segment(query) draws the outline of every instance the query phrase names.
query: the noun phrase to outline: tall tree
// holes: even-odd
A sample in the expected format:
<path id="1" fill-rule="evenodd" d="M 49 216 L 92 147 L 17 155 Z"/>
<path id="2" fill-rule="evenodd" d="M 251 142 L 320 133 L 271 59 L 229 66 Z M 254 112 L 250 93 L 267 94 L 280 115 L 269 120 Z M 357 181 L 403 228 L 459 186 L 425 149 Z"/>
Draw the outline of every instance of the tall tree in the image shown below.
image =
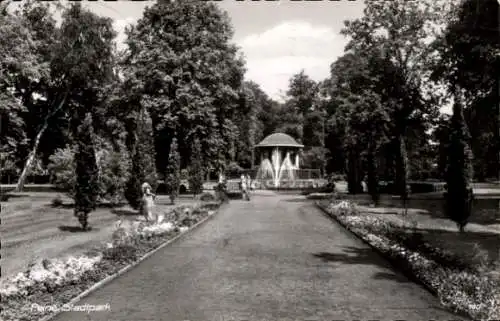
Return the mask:
<path id="1" fill-rule="evenodd" d="M 346 149 L 361 151 L 359 156 L 366 160 L 367 170 L 368 190 L 375 204 L 378 204 L 379 195 L 378 188 L 378 158 L 381 146 L 387 142 L 388 129 L 390 121 L 389 115 L 387 111 L 381 103 L 380 98 L 377 94 L 366 89 L 361 95 L 356 95 L 352 94 L 346 101 L 344 107 L 347 113 L 346 134 Z M 355 191 L 355 187 L 351 187 L 351 191 Z M 360 161 L 358 159 L 355 164 Z M 351 184 L 355 183 L 355 180 Z"/>
<path id="2" fill-rule="evenodd" d="M 292 77 L 289 81 L 289 88 L 287 92 L 287 101 L 285 105 L 287 107 L 286 122 L 283 126 L 286 128 L 296 128 L 293 136 L 295 137 L 306 146 L 312 146 L 311 142 L 308 141 L 309 137 L 304 135 L 304 123 L 307 116 L 310 112 L 314 110 L 318 92 L 318 84 L 314 81 L 302 70 L 302 71 Z"/>
<path id="3" fill-rule="evenodd" d="M 440 54 L 435 65 L 434 78 L 442 80 L 450 87 L 457 87 L 464 92 L 466 104 L 464 115 L 469 127 L 472 139 L 471 144 L 475 156 L 474 163 L 475 171 L 478 179 L 500 175 L 500 112 L 499 93 L 500 83 L 498 75 L 500 71 L 500 40 L 498 36 L 500 29 L 498 10 L 500 10 L 498 0 L 464 0 L 450 12 L 448 23 L 443 35 L 436 40 L 434 44 L 438 49 Z"/>
<path id="4" fill-rule="evenodd" d="M 382 63 L 376 51 L 368 52 L 359 52 L 355 51 L 347 53 L 332 64 L 329 94 L 331 101 L 327 109 L 331 116 L 330 126 L 338 140 L 342 145 L 348 163 L 347 170 L 349 193 L 358 193 L 362 191 L 361 184 L 363 177 L 363 158 L 370 158 L 369 166 L 370 180 L 376 182 L 379 149 L 386 141 L 390 112 L 383 103 L 381 96 L 377 91 L 382 80 L 374 66 Z M 370 190 L 374 191 L 374 184 Z"/>
<path id="5" fill-rule="evenodd" d="M 419 2 L 411 2 L 399 0 L 386 2 L 367 1 L 363 18 L 348 21 L 342 33 L 353 38 L 345 49 L 349 51 L 377 53 L 385 63 L 377 65 L 384 79 L 377 91 L 381 96 L 383 102 L 391 111 L 392 127 L 395 150 L 397 154 L 396 171 L 399 191 L 402 196 L 406 197 L 406 180 L 408 176 L 407 144 L 406 137 L 410 119 L 416 115 L 435 115 L 437 111 L 437 100 L 430 89 L 425 86 L 430 72 L 428 60 L 432 58 L 433 47 L 429 46 L 428 39 L 433 28 L 439 18 L 436 8 L 429 1 Z"/>
<path id="6" fill-rule="evenodd" d="M 34 115 L 35 111 L 40 113 L 38 117 L 37 130 L 33 134 L 32 145 L 21 174 L 16 189 L 22 190 L 25 179 L 35 158 L 44 134 L 49 127 L 53 118 L 63 112 L 67 112 L 67 117 L 72 117 L 73 112 L 69 112 L 68 108 L 88 108 L 99 105 L 102 100 L 102 89 L 112 76 L 112 70 L 114 61 L 113 52 L 113 40 L 116 35 L 112 27 L 111 19 L 98 17 L 89 11 L 85 11 L 79 6 L 69 6 L 63 13 L 63 22 L 59 30 L 55 26 L 55 19 L 45 17 L 50 14 L 49 9 L 37 6 L 33 8 L 28 5 L 24 12 L 35 29 L 34 34 L 41 44 L 38 49 L 43 64 L 50 68 L 50 76 L 42 77 L 35 85 L 30 85 L 24 93 L 24 103 L 30 107 L 30 114 Z M 33 93 L 41 94 L 43 99 L 32 102 Z"/>
<path id="7" fill-rule="evenodd" d="M 271 102 L 269 98 L 262 90 L 259 85 L 251 81 L 246 81 L 243 85 L 243 93 L 241 101 L 244 106 L 240 108 L 240 112 L 238 116 L 235 120 L 238 125 L 238 138 L 236 141 L 236 160 L 239 165 L 246 168 L 254 166 L 259 164 L 254 164 L 255 158 L 254 151 L 254 147 L 264 136 L 265 125 L 261 118 L 264 112 L 264 110 Z"/>
<path id="8" fill-rule="evenodd" d="M 33 92 L 30 87 L 40 79 L 46 78 L 49 73 L 49 69 L 40 52 L 43 43 L 37 36 L 36 31 L 25 11 L 18 11 L 11 13 L 7 8 L 8 2 L 2 5 L 0 16 L 0 46 L 2 50 L 0 54 L 0 116 L 2 132 L 0 140 L 0 155 L 2 164 L 7 161 L 14 162 L 19 155 L 19 151 L 24 150 L 29 144 L 26 123 L 23 116 L 27 110 L 24 104 L 24 99 Z M 33 6 L 44 9 L 43 5 L 36 4 Z M 32 156 L 32 163 L 36 157 Z"/>
<path id="9" fill-rule="evenodd" d="M 170 141 L 174 134 L 179 138 L 179 149 L 183 164 L 188 164 L 194 137 L 199 137 L 203 148 L 203 158 L 214 168 L 222 166 L 226 158 L 230 158 L 230 148 L 236 138 L 236 127 L 233 121 L 235 113 L 239 106 L 240 90 L 244 69 L 244 61 L 238 54 L 236 45 L 230 43 L 233 33 L 228 16 L 212 3 L 189 0 L 179 1 L 159 2 L 147 8 L 136 26 L 127 31 L 129 50 L 123 63 L 127 74 L 134 74 L 134 78 L 140 81 L 141 103 L 150 111 L 157 140 Z M 166 158 L 157 161 L 161 168 L 166 168 Z"/>
<path id="10" fill-rule="evenodd" d="M 75 158 L 76 178 L 77 182 L 75 200 L 75 214 L 79 219 L 84 230 L 87 226 L 87 216 L 95 207 L 95 203 L 99 194 L 98 181 L 99 177 L 94 144 L 93 115 L 96 111 L 96 107 L 101 105 L 103 101 L 102 87 L 112 80 L 113 74 L 112 68 L 114 60 L 113 52 L 115 32 L 112 27 L 111 18 L 102 18 L 87 10 L 83 9 L 80 4 L 71 4 L 63 13 L 63 20 L 60 30 L 59 41 L 54 49 L 55 57 L 52 62 L 51 69 L 53 77 L 58 80 L 63 96 L 60 105 L 64 105 L 66 98 L 70 107 L 71 122 L 73 134 L 77 147 Z"/>

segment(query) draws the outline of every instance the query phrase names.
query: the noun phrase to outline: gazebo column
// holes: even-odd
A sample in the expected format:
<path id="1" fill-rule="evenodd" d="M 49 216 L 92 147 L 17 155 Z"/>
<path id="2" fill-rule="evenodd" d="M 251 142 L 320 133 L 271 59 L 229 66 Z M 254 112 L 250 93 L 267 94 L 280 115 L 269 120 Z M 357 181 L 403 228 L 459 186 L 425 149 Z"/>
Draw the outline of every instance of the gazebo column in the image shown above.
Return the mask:
<path id="1" fill-rule="evenodd" d="M 295 165 L 296 169 L 299 169 L 299 153 L 296 153 L 295 156 Z"/>

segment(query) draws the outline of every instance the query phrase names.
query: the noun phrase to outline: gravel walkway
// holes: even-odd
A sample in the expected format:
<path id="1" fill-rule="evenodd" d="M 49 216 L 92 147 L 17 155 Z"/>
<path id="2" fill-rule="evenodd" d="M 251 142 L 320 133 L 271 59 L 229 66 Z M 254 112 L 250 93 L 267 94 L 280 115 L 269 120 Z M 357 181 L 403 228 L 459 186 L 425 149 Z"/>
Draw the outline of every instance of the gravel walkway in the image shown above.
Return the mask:
<path id="1" fill-rule="evenodd" d="M 462 319 L 442 310 L 436 298 L 392 269 L 386 261 L 353 236 L 326 217 L 311 202 L 300 196 L 256 192 L 250 202 L 235 200 L 213 219 L 183 239 L 163 249 L 127 273 L 91 295 L 78 304 L 109 304 L 111 310 L 106 312 L 67 312 L 58 316 L 55 320 L 164 320 L 173 321 L 252 320 L 457 320 Z"/>

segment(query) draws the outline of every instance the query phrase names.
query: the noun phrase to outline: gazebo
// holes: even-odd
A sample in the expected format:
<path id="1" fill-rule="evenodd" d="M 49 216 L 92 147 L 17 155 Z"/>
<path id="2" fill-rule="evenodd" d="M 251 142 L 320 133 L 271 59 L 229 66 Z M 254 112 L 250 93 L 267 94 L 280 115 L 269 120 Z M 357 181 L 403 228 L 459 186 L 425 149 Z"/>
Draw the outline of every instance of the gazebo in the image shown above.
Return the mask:
<path id="1" fill-rule="evenodd" d="M 283 133 L 275 133 L 266 137 L 258 144 L 254 146 L 255 149 L 260 160 L 260 165 L 257 177 L 259 179 L 272 179 L 276 188 L 279 184 L 279 181 L 286 175 L 288 179 L 293 179 L 294 172 L 299 169 L 300 163 L 300 152 L 304 145 L 298 143 L 295 139 L 288 135 Z"/>

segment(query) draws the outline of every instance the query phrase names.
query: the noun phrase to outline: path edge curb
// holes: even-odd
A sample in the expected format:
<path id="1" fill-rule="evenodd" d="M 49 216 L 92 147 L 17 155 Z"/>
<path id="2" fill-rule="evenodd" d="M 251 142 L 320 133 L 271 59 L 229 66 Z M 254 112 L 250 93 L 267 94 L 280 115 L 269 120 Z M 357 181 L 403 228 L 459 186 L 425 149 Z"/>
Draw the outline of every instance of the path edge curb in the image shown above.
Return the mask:
<path id="1" fill-rule="evenodd" d="M 93 292 L 104 286 L 125 273 L 132 269 L 151 256 L 160 250 L 173 243 L 179 240 L 183 237 L 190 234 L 199 227 L 213 218 L 217 215 L 229 205 L 224 203 L 219 206 L 219 208 L 211 215 L 209 215 L 193 225 L 187 231 L 183 232 L 159 245 L 159 246 L 148 252 L 141 257 L 137 260 L 129 264 L 118 271 L 91 286 L 91 287 L 82 292 L 77 296 L 72 299 L 64 305 L 73 305 L 83 299 L 89 295 Z M 65 311 L 58 311 L 37 320 L 39 321 L 50 321 L 60 314 Z"/>
<path id="2" fill-rule="evenodd" d="M 409 279 L 427 291 L 439 300 L 437 291 L 417 277 L 409 268 L 403 266 L 394 259 L 376 247 L 371 244 L 356 233 L 352 231 L 344 224 L 333 215 L 328 212 L 317 200 L 314 205 L 319 209 L 329 218 L 333 220 L 337 223 L 346 231 L 367 245 L 378 254 L 388 262 L 390 263 L 390 265 Z M 454 311 L 451 309 L 442 305 L 438 302 L 439 306 L 453 314 L 468 319 L 466 320 L 474 321 L 471 316 L 461 311 Z"/>

